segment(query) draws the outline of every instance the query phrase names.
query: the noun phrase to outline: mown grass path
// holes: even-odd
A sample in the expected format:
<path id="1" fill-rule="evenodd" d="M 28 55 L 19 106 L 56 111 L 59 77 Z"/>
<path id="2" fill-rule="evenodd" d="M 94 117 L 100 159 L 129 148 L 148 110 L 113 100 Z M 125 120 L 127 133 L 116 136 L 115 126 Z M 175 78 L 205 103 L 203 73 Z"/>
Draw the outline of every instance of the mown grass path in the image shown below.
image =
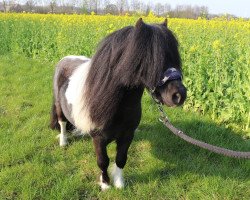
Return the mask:
<path id="1" fill-rule="evenodd" d="M 91 138 L 72 139 L 70 145 L 64 149 L 59 147 L 56 138 L 57 132 L 48 128 L 52 94 L 52 79 L 54 67 L 52 63 L 41 62 L 16 56 L 12 57 L 2 56 L 0 60 L 0 166 L 0 199 L 141 199 L 250 199 L 250 161 L 229 158 L 214 154 L 190 145 L 171 134 L 157 119 L 159 114 L 156 107 L 146 93 L 143 98 L 143 117 L 129 152 L 127 165 L 124 171 L 127 187 L 123 190 L 112 189 L 101 193 L 96 183 L 99 171 L 96 164 Z M 244 139 L 241 134 L 217 125 L 207 117 L 202 117 L 190 112 L 185 112 L 181 109 L 166 109 L 172 122 L 191 136 L 213 144 L 237 150 L 250 151 L 250 139 Z M 109 153 L 112 164 L 115 154 L 115 144 L 110 144 Z"/>

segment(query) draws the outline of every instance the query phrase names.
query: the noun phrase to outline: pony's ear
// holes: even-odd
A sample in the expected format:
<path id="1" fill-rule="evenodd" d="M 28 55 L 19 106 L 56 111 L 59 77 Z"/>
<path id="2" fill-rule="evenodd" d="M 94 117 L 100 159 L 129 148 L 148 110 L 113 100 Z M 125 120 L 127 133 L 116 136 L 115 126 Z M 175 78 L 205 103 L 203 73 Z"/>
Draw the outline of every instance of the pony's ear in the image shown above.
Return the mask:
<path id="1" fill-rule="evenodd" d="M 143 18 L 139 18 L 139 19 L 136 23 L 135 27 L 138 28 L 142 27 L 144 24 L 145 26 L 145 24 L 142 19 Z"/>
<path id="2" fill-rule="evenodd" d="M 164 21 L 161 25 L 167 27 L 168 27 L 168 19 L 166 17 Z"/>

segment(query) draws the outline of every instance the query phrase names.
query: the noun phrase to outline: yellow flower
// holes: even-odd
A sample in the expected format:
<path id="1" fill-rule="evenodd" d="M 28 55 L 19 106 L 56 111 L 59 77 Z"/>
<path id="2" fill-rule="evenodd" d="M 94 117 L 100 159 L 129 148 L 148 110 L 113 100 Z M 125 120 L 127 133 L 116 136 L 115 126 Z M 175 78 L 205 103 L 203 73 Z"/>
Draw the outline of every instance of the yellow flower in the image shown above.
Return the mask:
<path id="1" fill-rule="evenodd" d="M 224 47 L 223 46 L 220 40 L 215 40 L 212 45 L 213 49 L 218 50 L 222 48 L 220 47 Z"/>
<path id="2" fill-rule="evenodd" d="M 198 47 L 194 45 L 192 46 L 191 47 L 189 51 L 191 53 L 193 53 L 197 51 Z"/>

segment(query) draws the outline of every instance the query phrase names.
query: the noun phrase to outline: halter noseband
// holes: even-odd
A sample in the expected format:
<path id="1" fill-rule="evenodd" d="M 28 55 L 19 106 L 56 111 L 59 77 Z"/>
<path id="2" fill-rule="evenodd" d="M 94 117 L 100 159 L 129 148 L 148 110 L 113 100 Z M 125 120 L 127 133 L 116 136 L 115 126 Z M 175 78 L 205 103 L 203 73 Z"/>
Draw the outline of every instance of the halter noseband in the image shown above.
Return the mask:
<path id="1" fill-rule="evenodd" d="M 171 67 L 173 68 L 169 68 L 162 74 L 161 79 L 158 84 L 154 88 L 150 90 L 151 95 L 156 102 L 156 103 L 160 103 L 160 102 L 156 96 L 156 89 L 164 85 L 167 81 L 178 80 L 182 80 L 182 74 L 178 69 Z"/>
<path id="2" fill-rule="evenodd" d="M 150 91 L 153 92 L 159 87 L 163 86 L 167 81 L 176 80 L 182 80 L 182 73 L 178 70 L 177 69 L 172 67 L 173 68 L 169 68 L 162 74 L 161 79 L 157 85 Z"/>
<path id="3" fill-rule="evenodd" d="M 170 68 L 166 70 L 163 74 L 160 81 L 156 87 L 159 87 L 164 85 L 167 81 L 174 80 L 182 80 L 182 75 L 180 71 L 175 68 Z"/>

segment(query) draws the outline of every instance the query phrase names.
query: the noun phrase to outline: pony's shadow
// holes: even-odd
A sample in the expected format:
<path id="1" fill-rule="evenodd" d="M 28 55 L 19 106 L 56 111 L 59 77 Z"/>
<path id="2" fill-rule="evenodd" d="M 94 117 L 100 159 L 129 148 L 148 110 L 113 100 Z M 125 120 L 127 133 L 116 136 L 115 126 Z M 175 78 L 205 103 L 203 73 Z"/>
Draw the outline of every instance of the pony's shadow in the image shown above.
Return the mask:
<path id="1" fill-rule="evenodd" d="M 91 140 L 91 136 L 87 134 L 77 135 L 75 135 L 70 132 L 69 134 L 68 132 L 68 143 L 67 147 L 71 146 L 70 145 L 75 143 L 76 142 L 88 141 Z"/>
<path id="2" fill-rule="evenodd" d="M 243 159 L 239 159 L 227 157 L 213 153 L 195 146 L 184 141 L 171 133 L 164 125 L 159 122 L 157 122 L 150 124 L 141 124 L 138 131 L 136 132 L 134 142 L 137 143 L 145 141 L 149 141 L 151 149 L 150 153 L 157 159 L 164 163 L 161 167 L 151 169 L 147 172 L 139 174 L 135 172 L 126 179 L 131 181 L 127 184 L 133 184 L 133 182 L 148 182 L 152 178 L 164 180 L 165 179 L 169 179 L 171 175 L 178 177 L 181 175 L 192 173 L 203 177 L 218 176 L 224 179 L 230 178 L 236 180 L 249 180 L 250 178 L 249 160 Z M 197 119 L 188 122 L 182 121 L 175 122 L 179 128 L 190 136 L 205 142 L 218 146 L 230 149 L 242 151 L 249 151 L 250 147 L 250 139 L 244 139 L 240 134 L 236 134 L 233 130 L 218 125 L 212 122 L 205 122 Z M 137 156 L 140 157 L 140 153 L 139 151 Z M 191 131 L 196 129 L 195 133 Z"/>

